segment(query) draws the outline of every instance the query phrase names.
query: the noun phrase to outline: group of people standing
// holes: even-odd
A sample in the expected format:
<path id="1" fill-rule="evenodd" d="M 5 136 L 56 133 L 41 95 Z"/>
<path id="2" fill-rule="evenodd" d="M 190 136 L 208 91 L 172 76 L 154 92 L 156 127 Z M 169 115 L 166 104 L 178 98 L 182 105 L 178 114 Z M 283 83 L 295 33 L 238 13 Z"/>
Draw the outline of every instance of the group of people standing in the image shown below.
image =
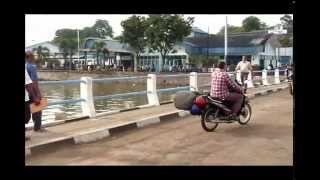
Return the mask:
<path id="1" fill-rule="evenodd" d="M 42 125 L 41 120 L 42 122 L 42 111 L 34 112 L 36 113 L 31 113 L 30 107 L 31 103 L 36 103 L 34 104 L 39 105 L 41 100 L 41 93 L 39 88 L 38 81 L 37 70 L 34 57 L 32 53 L 33 52 L 26 52 L 25 55 L 25 124 L 27 124 L 31 118 L 31 116 L 34 123 L 34 128 L 33 128 L 35 132 L 45 132 L 46 130 L 41 127 Z M 30 137 L 26 136 L 26 140 L 30 140 Z"/>

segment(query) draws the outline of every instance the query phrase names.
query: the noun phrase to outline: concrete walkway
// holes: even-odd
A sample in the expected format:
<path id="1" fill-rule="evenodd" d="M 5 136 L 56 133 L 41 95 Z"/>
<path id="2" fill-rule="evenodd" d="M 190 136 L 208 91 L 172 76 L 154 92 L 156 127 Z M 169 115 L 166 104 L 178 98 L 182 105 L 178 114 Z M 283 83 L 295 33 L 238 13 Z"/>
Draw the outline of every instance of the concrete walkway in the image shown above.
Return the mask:
<path id="1" fill-rule="evenodd" d="M 253 112 L 250 122 L 246 125 L 240 125 L 239 123 L 225 124 L 220 124 L 218 128 L 213 132 L 207 132 L 202 129 L 199 116 L 189 116 L 172 121 L 153 125 L 143 128 L 126 132 L 95 142 L 85 144 L 65 146 L 61 148 L 47 151 L 37 155 L 27 156 L 25 159 L 26 166 L 59 165 L 74 166 L 89 165 L 149 165 L 154 166 L 178 165 L 187 166 L 194 165 L 198 166 L 207 165 L 268 165 L 293 166 L 293 97 L 286 91 L 279 92 L 253 99 L 250 102 Z"/>
<path id="2" fill-rule="evenodd" d="M 163 105 L 134 110 L 111 115 L 98 117 L 79 121 L 66 123 L 50 127 L 47 128 L 48 132 L 42 133 L 38 133 L 31 131 L 27 131 L 27 135 L 31 135 L 31 140 L 26 142 L 26 155 L 28 155 L 46 150 L 50 147 L 58 147 L 61 145 L 93 142 L 124 131 L 131 129 L 143 127 L 150 124 L 162 122 L 163 121 L 172 120 L 189 115 L 188 112 L 176 109 L 173 103 Z M 262 95 L 278 91 L 287 87 L 287 84 L 280 84 L 282 85 L 267 86 L 248 90 L 248 96 L 253 99 L 256 96 Z"/>

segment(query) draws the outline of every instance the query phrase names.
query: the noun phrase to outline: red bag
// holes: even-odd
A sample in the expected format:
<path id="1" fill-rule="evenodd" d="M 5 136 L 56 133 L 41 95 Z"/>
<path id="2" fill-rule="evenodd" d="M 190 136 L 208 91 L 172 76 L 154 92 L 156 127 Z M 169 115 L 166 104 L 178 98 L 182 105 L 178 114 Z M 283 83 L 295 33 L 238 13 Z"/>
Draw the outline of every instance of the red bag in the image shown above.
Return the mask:
<path id="1" fill-rule="evenodd" d="M 204 107 L 208 104 L 207 103 L 206 99 L 202 96 L 197 96 L 195 100 L 194 99 L 194 104 L 195 104 L 201 109 L 206 108 Z"/>

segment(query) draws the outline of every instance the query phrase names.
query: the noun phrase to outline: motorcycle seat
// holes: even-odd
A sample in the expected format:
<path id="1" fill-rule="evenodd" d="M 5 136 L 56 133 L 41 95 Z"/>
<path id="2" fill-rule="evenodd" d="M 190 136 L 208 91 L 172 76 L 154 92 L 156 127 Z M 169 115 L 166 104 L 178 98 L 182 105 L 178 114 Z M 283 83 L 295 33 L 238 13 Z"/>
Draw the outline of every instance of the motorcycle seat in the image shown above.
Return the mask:
<path id="1" fill-rule="evenodd" d="M 207 96 L 209 100 L 210 103 L 210 101 L 216 103 L 223 104 L 223 101 L 217 98 L 211 97 L 212 96 Z"/>

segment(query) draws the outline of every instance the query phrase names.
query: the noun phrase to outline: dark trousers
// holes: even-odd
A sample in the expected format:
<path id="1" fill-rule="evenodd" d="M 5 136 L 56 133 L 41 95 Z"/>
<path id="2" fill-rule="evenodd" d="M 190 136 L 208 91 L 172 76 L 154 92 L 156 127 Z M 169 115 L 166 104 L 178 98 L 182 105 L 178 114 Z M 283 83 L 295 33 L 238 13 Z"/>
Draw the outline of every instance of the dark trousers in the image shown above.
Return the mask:
<path id="1" fill-rule="evenodd" d="M 26 102 L 25 103 L 25 123 L 26 125 L 29 121 L 31 117 L 30 108 L 30 102 L 28 101 Z"/>
<path id="2" fill-rule="evenodd" d="M 240 74 L 241 78 L 242 85 L 244 86 L 245 89 L 244 90 L 245 92 L 247 88 L 247 84 L 244 83 L 244 80 L 245 82 L 248 78 L 249 73 L 247 72 L 241 72 L 241 76 Z"/>
<path id="3" fill-rule="evenodd" d="M 37 112 L 32 114 L 32 119 L 34 123 L 34 131 L 40 130 L 41 129 L 42 121 L 41 123 L 42 119 L 42 111 Z M 30 104 L 29 100 L 28 102 L 25 102 L 25 123 L 26 125 L 29 121 L 31 117 Z"/>
<path id="4" fill-rule="evenodd" d="M 243 95 L 238 93 L 230 93 L 229 96 L 226 97 L 224 101 L 228 104 L 232 105 L 231 106 L 231 108 L 232 112 L 238 115 L 239 111 L 240 113 L 242 103 L 243 101 Z"/>
<path id="5" fill-rule="evenodd" d="M 32 118 L 34 123 L 34 131 L 40 130 L 41 129 L 42 115 L 42 111 L 40 111 L 32 114 Z"/>

